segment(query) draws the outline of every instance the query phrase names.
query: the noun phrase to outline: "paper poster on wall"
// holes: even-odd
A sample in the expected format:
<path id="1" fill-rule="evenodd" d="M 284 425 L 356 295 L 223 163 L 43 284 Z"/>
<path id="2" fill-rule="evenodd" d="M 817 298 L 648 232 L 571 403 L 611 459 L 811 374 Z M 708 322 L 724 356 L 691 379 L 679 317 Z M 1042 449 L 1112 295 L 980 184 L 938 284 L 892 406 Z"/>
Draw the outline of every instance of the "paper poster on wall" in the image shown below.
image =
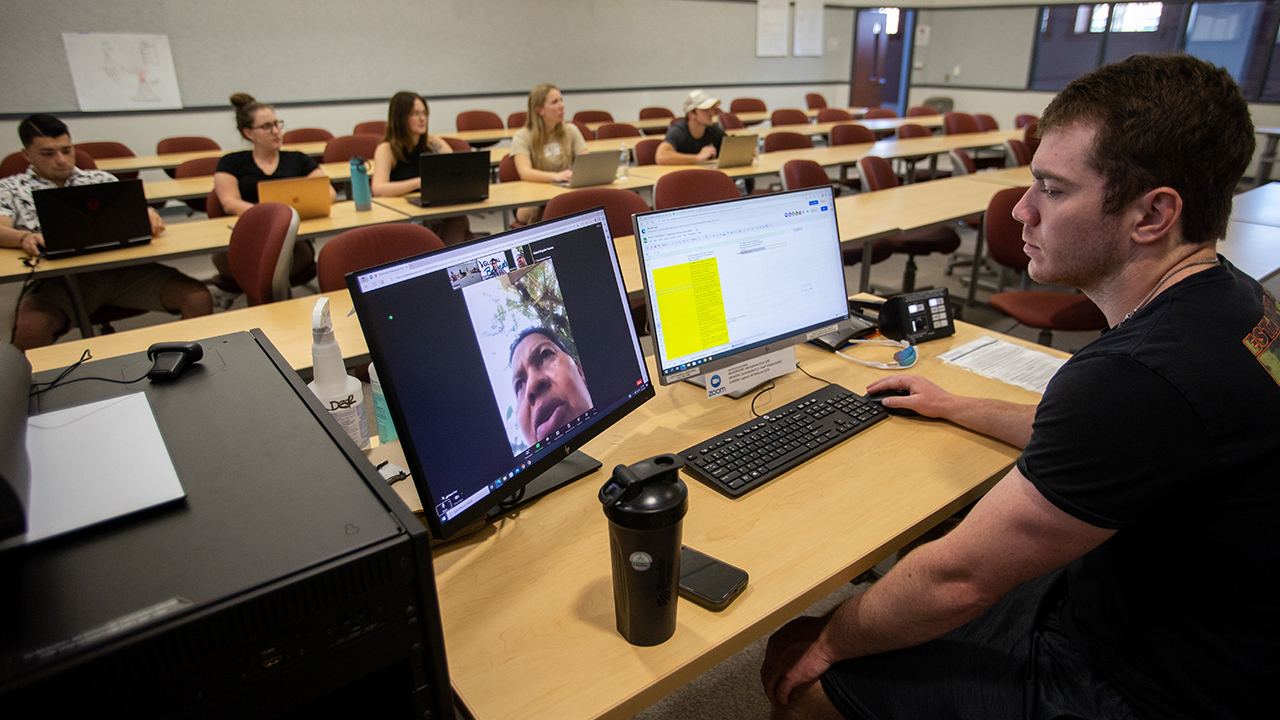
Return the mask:
<path id="1" fill-rule="evenodd" d="M 789 0 L 757 0 L 757 57 L 786 57 L 788 53 Z"/>
<path id="2" fill-rule="evenodd" d="M 795 0 L 795 23 L 794 32 L 793 55 L 797 57 L 818 57 L 822 56 L 823 34 L 823 0 Z"/>
<path id="3" fill-rule="evenodd" d="M 167 35 L 87 33 L 62 33 L 63 39 L 80 109 L 85 112 L 126 110 L 180 109 L 182 104 Z"/>

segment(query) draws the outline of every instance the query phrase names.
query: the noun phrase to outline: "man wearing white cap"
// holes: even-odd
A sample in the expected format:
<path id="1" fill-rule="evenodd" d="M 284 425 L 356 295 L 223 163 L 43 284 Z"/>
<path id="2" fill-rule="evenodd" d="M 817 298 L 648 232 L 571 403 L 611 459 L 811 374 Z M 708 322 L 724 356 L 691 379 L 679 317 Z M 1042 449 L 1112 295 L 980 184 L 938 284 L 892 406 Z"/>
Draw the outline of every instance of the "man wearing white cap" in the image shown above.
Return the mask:
<path id="1" fill-rule="evenodd" d="M 656 152 L 655 159 L 658 165 L 687 165 L 706 162 L 716 157 L 726 133 L 715 121 L 720 101 L 701 90 L 695 90 L 684 100 L 683 109 L 686 119 L 675 122 L 670 128 Z"/>

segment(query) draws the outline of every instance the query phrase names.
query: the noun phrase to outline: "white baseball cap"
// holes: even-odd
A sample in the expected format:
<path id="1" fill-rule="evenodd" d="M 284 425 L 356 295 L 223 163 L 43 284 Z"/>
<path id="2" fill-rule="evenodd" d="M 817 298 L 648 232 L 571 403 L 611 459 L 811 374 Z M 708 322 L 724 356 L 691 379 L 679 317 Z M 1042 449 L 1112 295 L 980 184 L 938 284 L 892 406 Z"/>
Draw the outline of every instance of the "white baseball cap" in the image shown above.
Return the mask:
<path id="1" fill-rule="evenodd" d="M 690 112 L 696 109 L 710 109 L 721 103 L 720 100 L 712 97 L 703 90 L 699 89 L 690 93 L 683 103 L 683 111 L 686 115 Z"/>

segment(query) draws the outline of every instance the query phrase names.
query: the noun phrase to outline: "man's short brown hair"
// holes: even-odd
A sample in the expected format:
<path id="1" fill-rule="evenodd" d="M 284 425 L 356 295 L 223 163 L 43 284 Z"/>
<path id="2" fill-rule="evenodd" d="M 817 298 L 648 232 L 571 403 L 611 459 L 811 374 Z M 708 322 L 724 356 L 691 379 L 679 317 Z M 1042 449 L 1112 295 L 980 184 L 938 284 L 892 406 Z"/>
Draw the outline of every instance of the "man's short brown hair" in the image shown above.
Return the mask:
<path id="1" fill-rule="evenodd" d="M 1073 81 L 1050 103 L 1039 123 L 1039 135 L 1080 122 L 1099 125 L 1089 164 L 1106 179 L 1105 213 L 1115 214 L 1148 190 L 1164 186 L 1174 188 L 1183 199 L 1182 232 L 1186 243 L 1199 244 L 1218 240 L 1225 235 L 1235 188 L 1253 156 L 1256 142 L 1248 105 L 1228 71 L 1187 55 L 1139 55 L 1102 67 Z"/>

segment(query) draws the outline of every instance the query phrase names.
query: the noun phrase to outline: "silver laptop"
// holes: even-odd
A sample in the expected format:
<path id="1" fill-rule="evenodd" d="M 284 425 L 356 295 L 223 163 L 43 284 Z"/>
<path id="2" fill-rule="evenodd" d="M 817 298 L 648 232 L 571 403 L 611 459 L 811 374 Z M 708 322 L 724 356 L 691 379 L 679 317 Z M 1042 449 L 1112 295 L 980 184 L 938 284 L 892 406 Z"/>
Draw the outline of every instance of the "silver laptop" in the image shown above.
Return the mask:
<path id="1" fill-rule="evenodd" d="M 603 185 L 612 183 L 616 177 L 619 161 L 619 153 L 615 151 L 597 152 L 579 154 L 575 159 L 572 169 L 573 173 L 570 182 L 555 184 L 571 188 L 577 188 Z"/>
<path id="2" fill-rule="evenodd" d="M 749 165 L 753 162 L 758 144 L 758 137 L 755 133 L 750 135 L 727 135 L 722 142 L 716 159 L 705 164 L 705 166 L 720 169 L 726 169 Z"/>

